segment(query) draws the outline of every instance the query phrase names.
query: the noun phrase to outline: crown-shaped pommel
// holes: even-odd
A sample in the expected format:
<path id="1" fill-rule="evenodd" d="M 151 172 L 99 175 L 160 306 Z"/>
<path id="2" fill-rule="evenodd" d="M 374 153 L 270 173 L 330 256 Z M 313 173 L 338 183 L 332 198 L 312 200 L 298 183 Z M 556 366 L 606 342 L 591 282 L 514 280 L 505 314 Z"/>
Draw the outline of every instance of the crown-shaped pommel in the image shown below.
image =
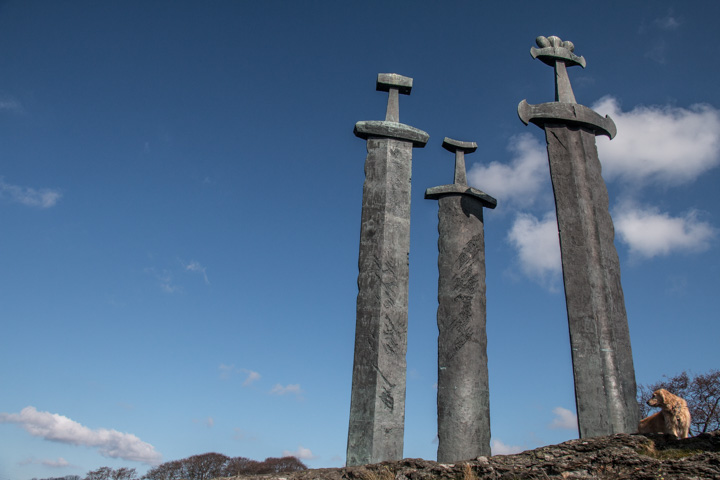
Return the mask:
<path id="1" fill-rule="evenodd" d="M 579 65 L 585 69 L 586 64 L 585 57 L 574 55 L 574 44 L 569 41 L 562 41 L 559 37 L 555 36 L 546 37 L 542 36 L 537 36 L 536 41 L 539 48 L 532 47 L 530 52 L 533 58 L 537 58 L 547 65 L 554 66 L 558 60 L 562 60 L 568 65 Z"/>

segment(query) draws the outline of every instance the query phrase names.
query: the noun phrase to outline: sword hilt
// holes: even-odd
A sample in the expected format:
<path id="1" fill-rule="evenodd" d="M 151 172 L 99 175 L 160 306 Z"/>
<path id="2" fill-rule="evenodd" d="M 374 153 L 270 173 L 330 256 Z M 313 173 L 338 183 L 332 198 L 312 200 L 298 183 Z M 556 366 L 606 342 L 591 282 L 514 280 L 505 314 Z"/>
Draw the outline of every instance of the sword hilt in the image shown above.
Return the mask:
<path id="1" fill-rule="evenodd" d="M 464 142 L 445 137 L 442 144 L 442 147 L 451 152 L 455 152 L 455 160 L 454 183 L 461 185 L 467 185 L 467 179 L 465 161 L 464 156 L 466 152 L 469 153 L 476 151 L 477 147 L 476 142 Z"/>
<path id="2" fill-rule="evenodd" d="M 533 58 L 538 58 L 544 63 L 554 67 L 555 71 L 555 99 L 557 102 L 570 103 L 576 103 L 575 99 L 566 69 L 567 66 L 579 65 L 585 69 L 586 64 L 585 57 L 574 55 L 574 44 L 569 41 L 563 41 L 557 36 L 544 37 L 543 35 L 536 38 L 536 42 L 539 48 L 532 47 L 530 52 Z"/>
<path id="3" fill-rule="evenodd" d="M 387 74 L 378 74 L 376 86 L 376 91 L 387 91 L 389 95 L 388 98 L 387 108 L 385 121 L 392 122 L 399 122 L 399 94 L 409 95 L 412 88 L 413 79 L 398 74 L 391 73 Z"/>

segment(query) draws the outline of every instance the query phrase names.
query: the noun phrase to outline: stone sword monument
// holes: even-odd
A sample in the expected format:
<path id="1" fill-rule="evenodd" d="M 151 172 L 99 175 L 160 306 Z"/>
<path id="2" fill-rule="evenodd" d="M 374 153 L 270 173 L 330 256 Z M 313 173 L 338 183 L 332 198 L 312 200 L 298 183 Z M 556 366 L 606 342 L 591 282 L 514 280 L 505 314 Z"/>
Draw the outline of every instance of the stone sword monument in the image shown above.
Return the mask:
<path id="1" fill-rule="evenodd" d="M 555 197 L 571 348 L 580 438 L 620 433 L 631 433 L 637 430 L 639 412 L 636 400 L 636 385 L 627 318 L 620 278 L 619 260 L 614 244 L 614 229 L 608 206 L 608 192 L 602 176 L 595 141 L 595 135 L 615 136 L 616 128 L 611 118 L 601 116 L 587 107 L 576 103 L 566 68 L 575 65 L 585 66 L 585 59 L 574 54 L 574 45 L 555 36 L 536 38 L 538 48 L 532 47 L 530 55 L 555 68 L 555 102 L 531 105 L 524 100 L 518 106 L 519 117 L 527 125 L 530 121 L 545 131 L 552 184 Z"/>
<path id="2" fill-rule="evenodd" d="M 354 134 L 368 141 L 362 204 L 355 344 L 351 401 L 346 462 L 348 466 L 402 459 L 403 453 L 408 305 L 411 181 L 412 148 L 425 146 L 429 137 L 427 133 L 399 122 L 399 94 L 410 95 L 413 79 L 395 74 L 378 74 L 376 88 L 389 94 L 385 121 L 362 121 L 355 124 Z"/>
<path id="3" fill-rule="evenodd" d="M 438 200 L 439 208 L 438 267 L 439 271 L 437 320 L 439 332 L 438 343 L 438 385 L 437 402 L 438 424 L 438 445 L 437 462 L 452 463 L 490 454 L 490 416 L 487 353 L 485 259 L 483 207 L 496 208 L 496 199 L 467 185 L 464 155 L 475 151 L 478 144 L 445 138 L 442 146 L 455 154 L 455 166 L 454 183 L 427 189 L 424 198 Z"/>

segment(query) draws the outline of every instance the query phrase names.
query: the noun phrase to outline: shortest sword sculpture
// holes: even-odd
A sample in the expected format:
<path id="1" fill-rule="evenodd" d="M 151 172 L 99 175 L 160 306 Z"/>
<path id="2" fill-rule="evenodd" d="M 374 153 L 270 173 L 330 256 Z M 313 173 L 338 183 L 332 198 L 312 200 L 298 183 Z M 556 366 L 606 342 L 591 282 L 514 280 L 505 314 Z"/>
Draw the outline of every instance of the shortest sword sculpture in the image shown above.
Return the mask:
<path id="1" fill-rule="evenodd" d="M 452 463 L 490 454 L 490 417 L 487 354 L 485 261 L 483 208 L 495 208 L 498 201 L 483 192 L 468 186 L 464 154 L 475 152 L 478 144 L 445 138 L 442 145 L 445 149 L 455 153 L 455 171 L 453 184 L 426 189 L 425 199 L 439 200 L 438 281 L 438 386 L 437 401 L 438 423 L 438 446 L 437 461 L 444 463 Z"/>
<path id="2" fill-rule="evenodd" d="M 536 38 L 538 48 L 531 48 L 531 56 L 555 68 L 555 102 L 531 105 L 524 100 L 518 105 L 518 115 L 524 124 L 533 123 L 545 131 L 551 177 L 555 198 L 572 357 L 579 432 L 581 438 L 618 433 L 636 432 L 639 416 L 636 398 L 636 385 L 628 325 L 620 276 L 619 260 L 614 244 L 614 229 L 608 206 L 608 192 L 602 176 L 595 141 L 595 135 L 605 135 L 612 139 L 617 131 L 611 118 L 601 116 L 587 107 L 576 103 L 567 72 L 567 66 L 579 65 L 585 68 L 585 58 L 574 55 L 574 45 L 555 36 Z"/>

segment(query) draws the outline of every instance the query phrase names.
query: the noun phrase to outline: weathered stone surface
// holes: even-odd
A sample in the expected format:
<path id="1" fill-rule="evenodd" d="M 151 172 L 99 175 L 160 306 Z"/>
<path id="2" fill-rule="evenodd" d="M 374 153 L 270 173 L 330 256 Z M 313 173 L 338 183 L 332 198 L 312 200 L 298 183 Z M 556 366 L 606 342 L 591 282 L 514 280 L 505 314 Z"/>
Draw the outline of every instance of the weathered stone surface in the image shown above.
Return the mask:
<path id="1" fill-rule="evenodd" d="M 558 445 L 547 446 L 513 455 L 501 455 L 471 459 L 450 464 L 445 464 L 418 459 L 411 459 L 360 466 L 332 469 L 318 469 L 272 475 L 264 475 L 241 477 L 250 479 L 323 480 L 545 480 L 713 480 L 720 479 L 720 431 L 677 441 L 666 435 L 636 435 L 622 434 L 569 441 Z"/>
<path id="2" fill-rule="evenodd" d="M 450 462 L 490 454 L 490 413 L 487 356 L 485 258 L 483 216 L 483 204 L 474 197 L 461 195 L 445 195 L 439 199 L 439 215 L 438 266 L 439 270 L 437 323 L 439 331 L 438 342 L 438 386 L 437 399 L 438 421 L 438 446 L 437 461 Z"/>
<path id="3" fill-rule="evenodd" d="M 382 121 L 363 121 L 355 123 L 354 134 L 360 138 L 366 139 L 374 137 L 396 139 L 409 141 L 416 147 L 422 147 L 427 143 L 429 136 L 426 132 L 404 124 L 394 122 Z"/>
<path id="4" fill-rule="evenodd" d="M 563 42 L 557 37 L 537 37 L 538 49 L 532 49 L 532 55 L 555 67 L 556 102 L 532 106 L 523 100 L 518 107 L 518 114 L 524 123 L 533 122 L 545 130 L 551 177 L 555 197 L 572 356 L 579 429 L 581 438 L 618 433 L 636 432 L 640 413 L 635 399 L 636 386 L 628 326 L 620 277 L 619 259 L 614 244 L 614 229 L 608 208 L 608 193 L 601 175 L 601 168 L 595 144 L 595 135 L 603 134 L 614 137 L 615 125 L 609 117 L 602 117 L 588 108 L 577 104 L 566 71 L 566 66 L 585 65 L 584 58 L 575 56 L 572 42 Z"/>
<path id="5" fill-rule="evenodd" d="M 569 326 L 580 436 L 584 438 L 612 433 L 627 433 L 636 431 L 639 418 L 636 396 L 636 386 L 627 319 L 621 282 L 619 260 L 614 244 L 614 230 L 608 207 L 608 193 L 601 175 L 601 167 L 597 154 L 594 132 L 581 128 L 546 124 L 545 128 L 551 175 L 555 197 Z"/>
<path id="6" fill-rule="evenodd" d="M 402 458 L 403 448 L 406 372 L 408 289 L 409 274 L 408 261 L 410 238 L 410 208 L 412 148 L 424 146 L 429 136 L 424 132 L 398 122 L 397 92 L 409 93 L 412 79 L 393 74 L 381 74 L 378 78 L 378 90 L 390 91 L 386 121 L 358 122 L 355 128 L 355 135 L 367 140 L 367 152 L 361 221 L 357 308 L 354 361 L 347 452 L 347 465 L 357 465 Z"/>
<path id="7" fill-rule="evenodd" d="M 473 142 L 462 142 L 446 138 L 442 147 L 456 154 L 454 184 L 427 189 L 425 199 L 437 199 L 439 204 L 438 267 L 439 271 L 437 324 L 439 332 L 438 341 L 438 387 L 437 400 L 438 422 L 438 462 L 450 462 L 490 454 L 490 417 L 487 354 L 485 260 L 483 207 L 495 208 L 496 200 L 485 193 L 467 186 L 464 153 L 476 151 L 477 145 Z"/>
<path id="8" fill-rule="evenodd" d="M 428 199 L 437 199 L 450 194 L 460 194 L 474 197 L 483 204 L 486 208 L 495 208 L 497 205 L 497 200 L 493 197 L 487 194 L 482 191 L 466 185 L 456 184 L 449 184 L 426 189 L 425 198 Z"/>
<path id="9" fill-rule="evenodd" d="M 386 139 L 369 139 L 368 144 L 368 155 L 365 168 L 366 175 L 363 198 L 359 267 L 355 348 L 347 464 L 354 465 L 402 458 L 403 444 L 407 333 L 408 277 L 408 260 L 410 236 L 410 184 L 412 143 Z"/>
<path id="10" fill-rule="evenodd" d="M 524 99 L 518 106 L 518 115 L 521 120 L 526 126 L 530 121 L 543 129 L 544 123 L 557 123 L 560 119 L 564 124 L 582 126 L 594 131 L 596 135 L 606 135 L 611 139 L 615 137 L 617 130 L 613 120 L 608 116 L 603 117 L 587 107 L 579 104 L 569 103 L 552 102 L 535 105 L 528 104 Z"/>
<path id="11" fill-rule="evenodd" d="M 392 73 L 388 73 L 386 74 L 378 74 L 376 85 L 376 90 L 389 92 L 392 89 L 397 89 L 400 94 L 410 95 L 413 83 L 412 78 Z"/>

